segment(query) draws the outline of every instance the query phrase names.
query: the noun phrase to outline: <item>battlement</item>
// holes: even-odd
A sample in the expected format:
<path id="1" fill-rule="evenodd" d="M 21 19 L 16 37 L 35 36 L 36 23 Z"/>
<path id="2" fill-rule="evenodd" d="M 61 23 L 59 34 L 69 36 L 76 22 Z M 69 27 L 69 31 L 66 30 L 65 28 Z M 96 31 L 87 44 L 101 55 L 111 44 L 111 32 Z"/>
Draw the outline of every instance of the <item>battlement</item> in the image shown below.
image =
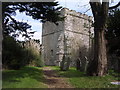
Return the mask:
<path id="1" fill-rule="evenodd" d="M 76 12 L 75 10 L 71 10 L 67 8 L 65 8 L 61 9 L 61 11 L 62 15 L 66 15 L 65 16 L 69 15 L 80 18 L 84 18 L 83 19 L 92 21 L 93 17 L 91 16 L 89 16 L 85 14 L 79 13 L 81 12 Z"/>

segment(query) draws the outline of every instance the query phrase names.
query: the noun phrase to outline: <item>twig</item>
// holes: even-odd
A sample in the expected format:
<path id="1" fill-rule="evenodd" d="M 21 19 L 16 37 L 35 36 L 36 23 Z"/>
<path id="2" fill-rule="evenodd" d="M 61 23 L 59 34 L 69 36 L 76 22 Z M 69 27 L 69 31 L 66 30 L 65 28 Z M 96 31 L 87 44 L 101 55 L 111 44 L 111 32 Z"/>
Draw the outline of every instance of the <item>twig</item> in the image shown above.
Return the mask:
<path id="1" fill-rule="evenodd" d="M 88 9 L 84 12 L 84 14 L 90 10 L 92 8 L 90 8 Z"/>
<path id="2" fill-rule="evenodd" d="M 120 7 L 120 2 L 119 0 L 118 4 L 114 5 L 116 6 L 109 7 L 109 9 L 113 9 L 118 7 L 119 5 Z"/>

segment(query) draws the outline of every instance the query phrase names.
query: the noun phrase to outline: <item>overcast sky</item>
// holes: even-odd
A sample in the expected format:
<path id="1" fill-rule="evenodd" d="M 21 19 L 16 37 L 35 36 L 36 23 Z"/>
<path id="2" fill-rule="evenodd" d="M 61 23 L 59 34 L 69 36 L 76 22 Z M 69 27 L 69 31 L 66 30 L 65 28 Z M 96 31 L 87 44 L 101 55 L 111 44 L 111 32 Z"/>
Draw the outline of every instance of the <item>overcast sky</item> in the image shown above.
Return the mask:
<path id="1" fill-rule="evenodd" d="M 84 13 L 90 16 L 92 16 L 91 10 L 87 11 L 90 7 L 89 2 L 89 0 L 57 0 L 55 1 L 59 1 L 60 6 L 62 6 L 68 8 L 72 10 L 76 10 L 78 12 Z M 29 23 L 32 27 L 33 30 L 36 31 L 33 38 L 36 39 L 40 39 L 40 42 L 43 42 L 41 41 L 42 29 L 42 23 L 41 23 L 37 20 L 32 19 L 30 16 L 26 16 L 25 13 L 21 13 L 17 12 L 17 15 L 15 17 L 17 20 L 22 21 L 22 20 Z M 114 0 L 114 2 L 109 5 L 114 5 L 120 0 Z M 19 37 L 19 40 L 25 40 L 21 37 Z"/>

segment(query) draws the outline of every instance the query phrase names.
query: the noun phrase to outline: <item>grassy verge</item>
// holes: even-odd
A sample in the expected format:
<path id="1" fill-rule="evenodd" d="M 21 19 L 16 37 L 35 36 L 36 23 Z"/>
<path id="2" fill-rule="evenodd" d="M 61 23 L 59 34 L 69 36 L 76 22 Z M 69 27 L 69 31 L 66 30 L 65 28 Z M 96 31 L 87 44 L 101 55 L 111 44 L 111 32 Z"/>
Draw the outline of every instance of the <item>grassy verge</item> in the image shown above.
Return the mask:
<path id="1" fill-rule="evenodd" d="M 43 68 L 31 67 L 25 67 L 19 70 L 7 70 L 3 71 L 2 78 L 2 87 L 5 88 L 45 88 L 48 86 L 45 86 L 43 82 L 44 82 L 43 74 L 41 69 Z"/>
<path id="2" fill-rule="evenodd" d="M 70 68 L 70 70 L 68 71 L 59 71 L 59 67 L 53 67 L 53 69 L 58 71 L 58 73 L 60 76 L 68 78 L 68 80 L 71 84 L 72 85 L 77 88 L 116 88 L 120 87 L 120 86 L 116 85 L 113 85 L 109 83 L 116 80 L 118 80 L 118 77 L 115 77 L 112 72 L 112 75 L 111 73 L 108 75 L 102 77 L 92 76 L 87 76 L 82 72 L 77 71 L 75 68 Z"/>

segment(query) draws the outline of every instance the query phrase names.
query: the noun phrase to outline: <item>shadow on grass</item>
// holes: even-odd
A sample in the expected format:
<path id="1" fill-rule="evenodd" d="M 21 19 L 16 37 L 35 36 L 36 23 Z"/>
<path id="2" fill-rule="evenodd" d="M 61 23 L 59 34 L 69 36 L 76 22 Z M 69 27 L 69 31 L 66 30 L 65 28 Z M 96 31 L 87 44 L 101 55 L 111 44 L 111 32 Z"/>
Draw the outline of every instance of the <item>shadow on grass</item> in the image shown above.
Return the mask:
<path id="1" fill-rule="evenodd" d="M 56 69 L 54 69 L 56 73 L 57 71 L 58 75 L 60 75 L 62 77 L 72 78 L 73 77 L 90 77 L 92 76 L 88 76 L 83 72 L 81 72 L 75 69 L 76 68 L 71 68 L 67 71 L 60 71 L 58 66 L 57 68 L 56 66 Z"/>
<path id="2" fill-rule="evenodd" d="M 60 77 L 64 77 L 69 79 L 68 80 L 71 84 L 72 85 L 77 88 L 103 88 L 101 87 L 106 88 L 111 88 L 109 87 L 115 88 L 119 86 L 117 85 L 113 85 L 109 82 L 115 81 L 113 80 L 116 80 L 116 77 L 113 76 L 108 74 L 109 75 L 106 75 L 102 77 L 94 76 L 90 76 L 86 75 L 86 73 L 75 70 L 77 69 L 72 67 L 73 68 L 71 68 L 67 71 L 60 71 L 60 68 L 58 67 L 53 67 L 53 71 L 54 69 Z"/>
<path id="3" fill-rule="evenodd" d="M 120 77 L 120 72 L 119 74 L 114 72 L 110 72 L 110 70 L 108 76 L 106 75 L 105 77 L 91 76 L 86 75 L 86 73 L 85 72 L 81 72 L 75 69 L 76 68 L 71 68 L 67 71 L 60 71 L 58 66 L 57 68 L 56 66 L 56 71 L 58 74 L 59 75 L 62 77 L 72 78 L 77 77 L 82 77 L 91 79 L 94 78 L 105 78 L 113 76 L 115 78 L 119 78 L 119 81 L 120 79 L 119 75 Z"/>
<path id="4" fill-rule="evenodd" d="M 3 71 L 2 76 L 3 83 L 6 82 L 21 82 L 21 80 L 19 79 L 24 78 L 31 78 L 41 82 L 41 80 L 42 82 L 44 78 L 42 74 L 42 70 L 38 69 L 39 68 L 29 67 L 25 67 L 19 70 L 9 70 Z"/>
<path id="5" fill-rule="evenodd" d="M 120 73 L 118 72 L 113 71 L 115 70 L 109 70 L 109 75 L 114 76 L 112 77 L 118 78 L 118 81 L 120 81 Z"/>

